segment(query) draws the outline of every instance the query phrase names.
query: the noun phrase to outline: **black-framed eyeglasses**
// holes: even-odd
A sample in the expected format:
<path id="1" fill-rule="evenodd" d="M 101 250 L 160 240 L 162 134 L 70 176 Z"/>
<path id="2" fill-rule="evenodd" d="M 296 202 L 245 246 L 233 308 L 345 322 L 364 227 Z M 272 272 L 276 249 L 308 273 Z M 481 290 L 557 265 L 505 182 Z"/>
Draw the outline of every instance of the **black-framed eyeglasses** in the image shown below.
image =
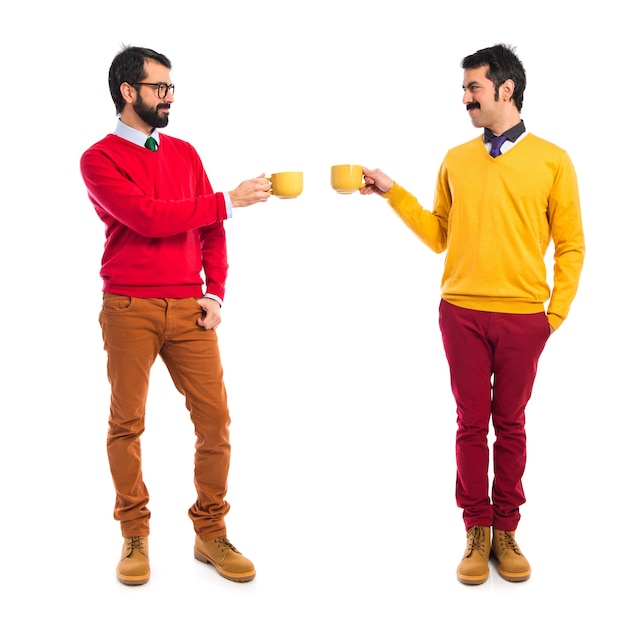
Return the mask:
<path id="1" fill-rule="evenodd" d="M 163 99 L 167 96 L 170 91 L 174 95 L 175 85 L 173 84 L 169 84 L 162 82 L 155 83 L 147 82 L 138 82 L 133 85 L 142 85 L 154 87 L 157 91 L 158 98 Z"/>

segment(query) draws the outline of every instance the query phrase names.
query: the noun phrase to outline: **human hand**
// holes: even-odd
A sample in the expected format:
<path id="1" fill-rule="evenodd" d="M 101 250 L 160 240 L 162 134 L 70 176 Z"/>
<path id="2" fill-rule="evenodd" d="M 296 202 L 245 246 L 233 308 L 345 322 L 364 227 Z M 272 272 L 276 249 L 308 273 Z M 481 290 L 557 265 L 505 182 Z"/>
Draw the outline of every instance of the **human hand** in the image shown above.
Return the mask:
<path id="1" fill-rule="evenodd" d="M 255 178 L 244 181 L 237 186 L 234 190 L 229 192 L 231 202 L 233 207 L 245 207 L 260 202 L 265 202 L 269 199 L 271 187 L 270 183 L 265 176 L 265 174 L 262 174 Z"/>
<path id="2" fill-rule="evenodd" d="M 221 308 L 219 303 L 214 299 L 205 297 L 198 300 L 197 301 L 203 311 L 202 316 L 197 319 L 197 325 L 207 330 L 215 330 L 221 322 Z"/>
<path id="3" fill-rule="evenodd" d="M 366 195 L 374 193 L 381 195 L 385 193 L 391 189 L 395 183 L 390 177 L 378 169 L 371 170 L 363 166 L 363 172 L 364 180 L 366 184 L 359 190 L 362 195 Z"/>

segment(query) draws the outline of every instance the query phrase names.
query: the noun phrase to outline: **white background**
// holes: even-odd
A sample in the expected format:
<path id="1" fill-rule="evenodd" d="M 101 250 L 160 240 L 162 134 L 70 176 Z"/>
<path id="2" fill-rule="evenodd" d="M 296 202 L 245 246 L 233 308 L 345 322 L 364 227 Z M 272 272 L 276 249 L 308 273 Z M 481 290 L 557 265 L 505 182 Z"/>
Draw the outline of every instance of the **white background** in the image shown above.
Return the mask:
<path id="1" fill-rule="evenodd" d="M 52 3 L 39 1 L 11 5 L 3 10 L 2 251 L 3 347 L 1 465 L 2 531 L 0 620 L 4 623 L 125 624 L 137 621 L 249 624 L 442 624 L 458 618 L 475 625 L 491 618 L 517 623 L 619 623 L 622 563 L 624 330 L 620 313 L 623 287 L 624 159 L 619 142 L 600 152 L 601 131 L 620 130 L 624 98 L 624 67 L 618 2 L 438 2 L 426 6 L 398 0 L 301 3 L 291 0 L 198 2 Z M 566 148 L 578 171 L 588 253 L 579 291 L 568 319 L 547 344 L 528 411 L 528 464 L 519 540 L 534 569 L 530 581 L 513 586 L 493 574 L 485 585 L 472 589 L 457 583 L 454 572 L 466 544 L 461 515 L 454 502 L 454 409 L 437 321 L 438 291 L 443 259 L 424 247 L 379 197 L 339 196 L 329 186 L 329 165 L 342 162 L 382 168 L 428 206 L 444 151 L 477 135 L 462 105 L 462 57 L 500 41 L 515 45 L 529 75 L 522 116 L 529 130 Z M 303 196 L 240 209 L 227 224 L 230 270 L 220 340 L 233 422 L 229 538 L 256 563 L 258 578 L 247 585 L 232 584 L 192 558 L 193 530 L 186 511 L 194 499 L 192 476 L 193 434 L 189 418 L 160 361 L 154 367 L 143 447 L 146 481 L 151 493 L 151 582 L 140 588 L 124 588 L 114 577 L 122 539 L 112 516 L 113 494 L 105 451 L 109 391 L 98 321 L 103 230 L 87 198 L 77 164 L 83 151 L 116 126 L 107 84 L 108 66 L 122 44 L 150 46 L 172 59 L 176 97 L 167 131 L 196 145 L 215 189 L 225 191 L 258 174 L 297 169 L 306 173 Z M 33 140 L 45 150 L 33 153 Z"/>

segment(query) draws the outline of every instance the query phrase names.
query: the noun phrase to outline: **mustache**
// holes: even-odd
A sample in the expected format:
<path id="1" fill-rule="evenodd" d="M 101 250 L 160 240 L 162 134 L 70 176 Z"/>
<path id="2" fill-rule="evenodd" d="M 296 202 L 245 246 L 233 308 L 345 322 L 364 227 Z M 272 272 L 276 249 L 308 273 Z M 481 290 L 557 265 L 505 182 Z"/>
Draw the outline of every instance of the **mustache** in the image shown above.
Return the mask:
<path id="1" fill-rule="evenodd" d="M 466 105 L 466 110 L 468 111 L 472 109 L 480 109 L 480 103 L 478 102 L 472 102 Z"/>
<path id="2" fill-rule="evenodd" d="M 161 104 L 157 105 L 157 110 L 164 110 L 169 111 L 170 107 L 170 105 L 168 104 Z"/>

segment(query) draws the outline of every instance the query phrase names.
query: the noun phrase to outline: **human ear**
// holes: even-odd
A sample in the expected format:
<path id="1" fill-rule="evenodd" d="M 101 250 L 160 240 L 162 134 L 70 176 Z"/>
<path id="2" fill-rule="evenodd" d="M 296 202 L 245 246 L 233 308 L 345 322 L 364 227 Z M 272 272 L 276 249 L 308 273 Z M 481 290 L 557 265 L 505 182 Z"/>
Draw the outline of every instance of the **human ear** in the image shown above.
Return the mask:
<path id="1" fill-rule="evenodd" d="M 128 82 L 125 82 L 120 85 L 120 91 L 121 95 L 125 102 L 132 103 L 134 99 L 133 95 L 134 89 Z"/>
<path id="2" fill-rule="evenodd" d="M 501 86 L 501 90 L 503 101 L 507 101 L 511 100 L 514 92 L 515 85 L 512 79 L 507 79 Z"/>

